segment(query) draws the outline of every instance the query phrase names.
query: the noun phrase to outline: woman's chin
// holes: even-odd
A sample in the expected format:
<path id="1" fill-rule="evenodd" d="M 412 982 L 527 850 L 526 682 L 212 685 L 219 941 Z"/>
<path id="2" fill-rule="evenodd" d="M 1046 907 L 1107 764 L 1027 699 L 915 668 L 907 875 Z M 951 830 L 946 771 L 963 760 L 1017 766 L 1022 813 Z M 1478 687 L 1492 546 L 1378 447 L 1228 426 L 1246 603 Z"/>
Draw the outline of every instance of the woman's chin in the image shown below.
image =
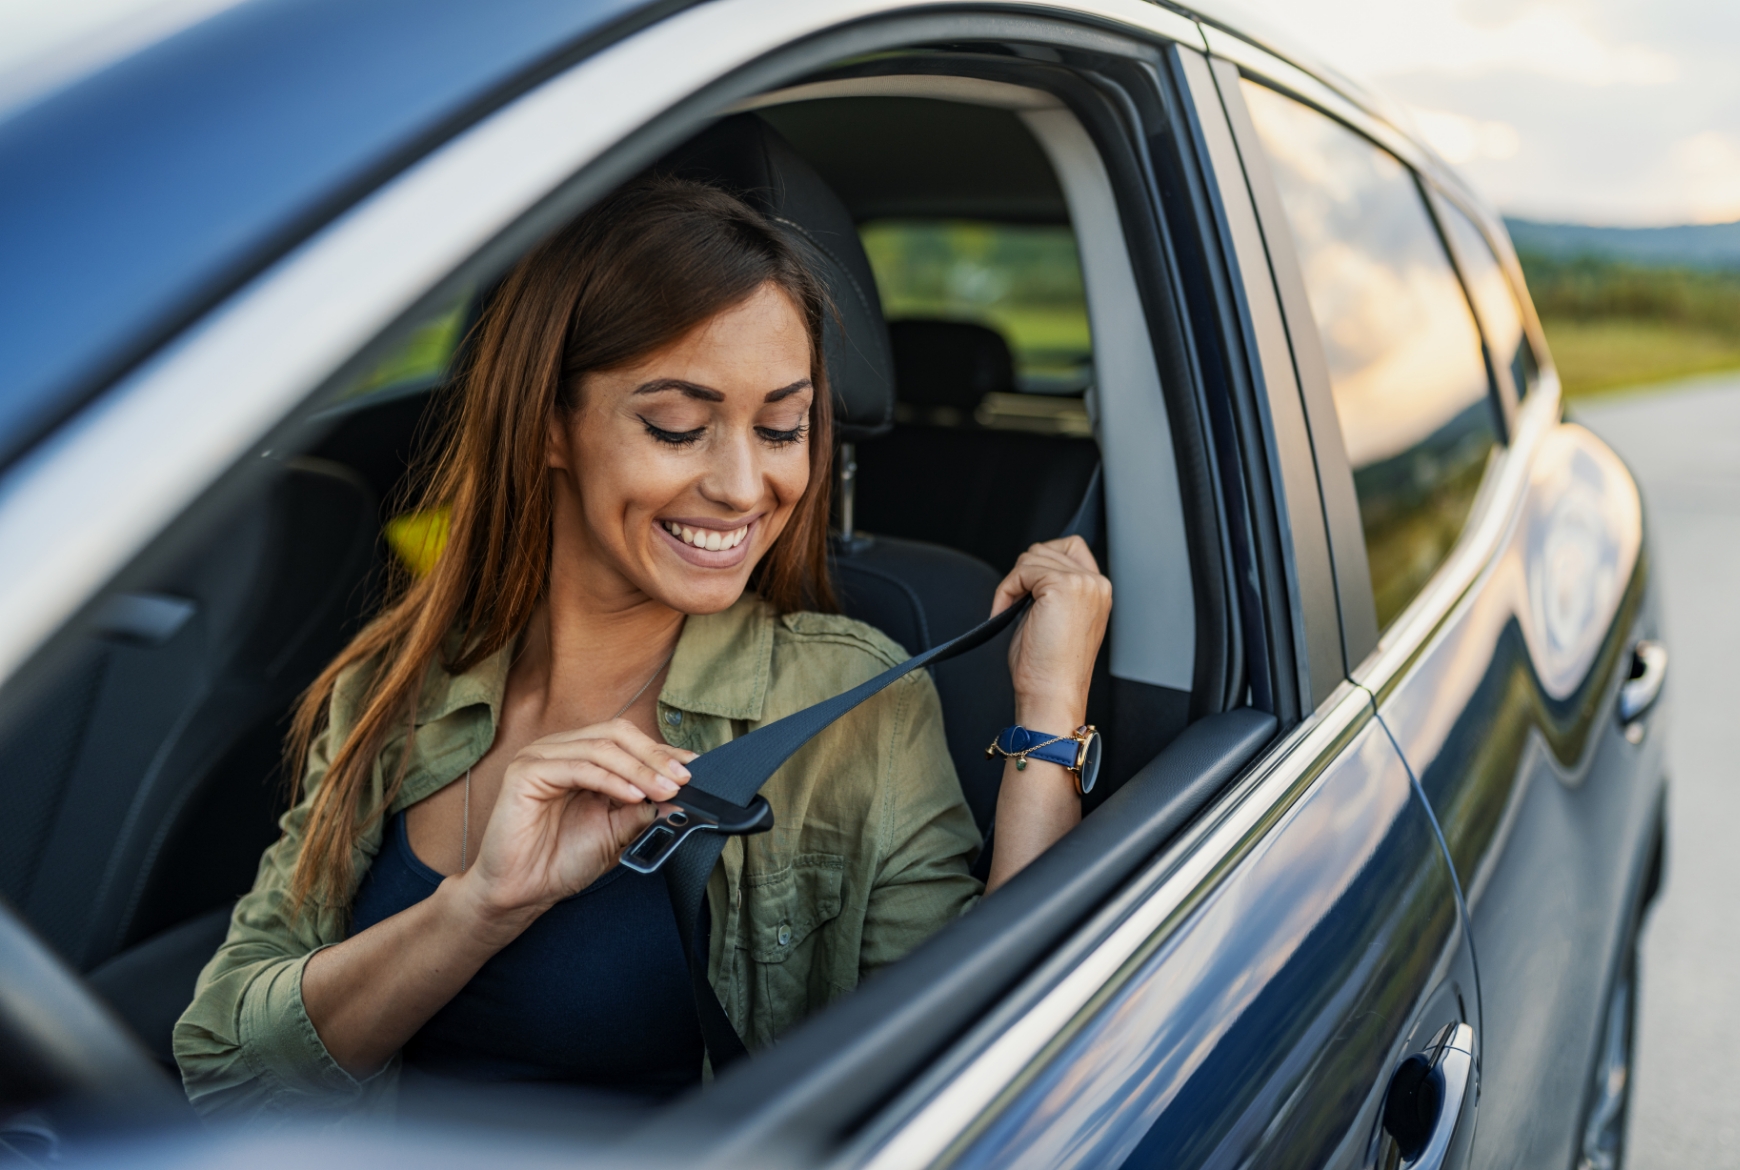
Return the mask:
<path id="1" fill-rule="evenodd" d="M 723 612 L 740 599 L 747 586 L 749 575 L 757 559 L 752 555 L 751 540 L 731 550 L 710 551 L 686 545 L 661 529 L 663 548 L 655 550 L 653 557 L 657 589 L 652 590 L 665 604 L 682 613 L 695 616 Z"/>

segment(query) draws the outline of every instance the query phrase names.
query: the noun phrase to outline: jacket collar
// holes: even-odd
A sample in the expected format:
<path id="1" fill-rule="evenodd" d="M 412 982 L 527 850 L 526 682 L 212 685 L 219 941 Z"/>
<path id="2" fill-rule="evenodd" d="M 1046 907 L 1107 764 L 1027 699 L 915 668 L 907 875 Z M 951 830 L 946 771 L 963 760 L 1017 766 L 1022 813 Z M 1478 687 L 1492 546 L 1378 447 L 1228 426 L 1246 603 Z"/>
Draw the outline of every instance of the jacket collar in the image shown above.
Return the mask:
<path id="1" fill-rule="evenodd" d="M 746 593 L 734 605 L 721 613 L 689 616 L 679 637 L 659 701 L 662 706 L 692 713 L 753 722 L 761 719 L 770 677 L 775 617 L 772 608 L 752 593 Z M 425 677 L 415 721 L 418 727 L 434 723 L 465 709 L 480 706 L 487 708 L 492 728 L 498 724 L 509 671 L 517 648 L 517 639 L 459 674 L 449 674 L 438 662 L 432 663 Z"/>

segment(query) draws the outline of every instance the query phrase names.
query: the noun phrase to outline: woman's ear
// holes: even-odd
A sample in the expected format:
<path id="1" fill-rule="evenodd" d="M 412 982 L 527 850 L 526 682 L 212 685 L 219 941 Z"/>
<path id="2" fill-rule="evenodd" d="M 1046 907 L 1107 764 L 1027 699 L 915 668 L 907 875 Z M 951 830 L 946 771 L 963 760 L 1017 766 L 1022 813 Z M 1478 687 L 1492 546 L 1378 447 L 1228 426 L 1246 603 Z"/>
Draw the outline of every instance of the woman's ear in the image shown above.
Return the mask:
<path id="1" fill-rule="evenodd" d="M 549 412 L 546 429 L 546 466 L 551 469 L 569 470 L 571 463 L 570 439 L 568 426 L 569 412 L 563 410 L 560 404 L 554 404 Z"/>

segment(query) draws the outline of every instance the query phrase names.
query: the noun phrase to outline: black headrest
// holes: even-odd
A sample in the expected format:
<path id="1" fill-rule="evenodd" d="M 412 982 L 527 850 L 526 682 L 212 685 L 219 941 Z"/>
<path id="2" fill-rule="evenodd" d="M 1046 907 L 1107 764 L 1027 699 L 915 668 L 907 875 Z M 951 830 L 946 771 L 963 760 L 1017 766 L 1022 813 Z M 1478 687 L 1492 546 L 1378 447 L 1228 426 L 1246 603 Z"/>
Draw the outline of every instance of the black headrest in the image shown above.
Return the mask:
<path id="1" fill-rule="evenodd" d="M 824 352 L 836 406 L 836 425 L 841 439 L 853 441 L 883 433 L 892 423 L 894 396 L 893 360 L 874 275 L 846 206 L 811 166 L 771 126 L 751 113 L 725 118 L 666 156 L 656 170 L 718 185 L 739 195 L 797 239 L 825 284 L 838 320 L 831 314 L 824 331 Z"/>
<path id="2" fill-rule="evenodd" d="M 1014 366 L 1009 346 L 1000 333 L 982 325 L 944 320 L 908 319 L 890 324 L 898 400 L 917 407 L 946 407 L 971 413 L 988 393 L 1014 390 Z"/>

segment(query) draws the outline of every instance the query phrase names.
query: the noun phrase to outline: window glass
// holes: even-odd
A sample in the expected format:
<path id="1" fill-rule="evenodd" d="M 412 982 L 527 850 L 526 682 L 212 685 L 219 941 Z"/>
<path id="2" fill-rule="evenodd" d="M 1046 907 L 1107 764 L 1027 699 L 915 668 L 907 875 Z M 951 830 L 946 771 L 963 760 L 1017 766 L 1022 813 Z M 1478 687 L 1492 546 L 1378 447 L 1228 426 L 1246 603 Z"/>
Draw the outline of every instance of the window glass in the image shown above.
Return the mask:
<path id="1" fill-rule="evenodd" d="M 876 278 L 885 314 L 891 321 L 925 319 L 973 323 L 994 329 L 1009 346 L 1014 365 L 1014 393 L 987 394 L 975 414 L 982 426 L 1081 435 L 1091 433 L 1082 396 L 1092 381 L 1092 349 L 1082 271 L 1073 231 L 1067 225 L 1033 225 L 957 220 L 880 219 L 866 224 L 860 232 Z"/>
<path id="2" fill-rule="evenodd" d="M 1380 627 L 1388 627 L 1443 563 L 1464 526 L 1498 436 L 1489 383 L 1475 320 L 1413 174 L 1390 154 L 1330 118 L 1273 91 L 1247 82 L 1244 94 L 1269 157 L 1297 248 L 1307 294 L 1322 339 L 1337 413 L 1354 475 Z"/>
<path id="3" fill-rule="evenodd" d="M 1486 238 L 1469 217 L 1448 200 L 1440 198 L 1435 202 L 1460 263 L 1469 293 L 1478 311 L 1495 364 L 1510 368 L 1518 399 L 1526 396 L 1536 376 L 1536 365 L 1524 331 L 1521 310 L 1513 288 Z"/>

